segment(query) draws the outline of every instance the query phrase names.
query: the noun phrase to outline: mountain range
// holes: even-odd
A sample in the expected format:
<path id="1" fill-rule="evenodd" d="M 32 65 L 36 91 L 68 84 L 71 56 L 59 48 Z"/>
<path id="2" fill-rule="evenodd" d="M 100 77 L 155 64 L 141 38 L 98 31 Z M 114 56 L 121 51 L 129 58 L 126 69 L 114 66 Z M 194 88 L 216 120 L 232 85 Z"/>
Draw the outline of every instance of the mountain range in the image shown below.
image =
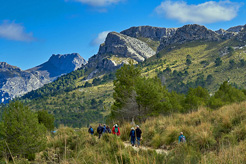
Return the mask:
<path id="1" fill-rule="evenodd" d="M 0 62 L 0 102 L 5 103 L 12 99 L 23 95 L 26 93 L 39 88 L 48 83 L 52 82 L 58 77 L 76 70 L 88 62 L 76 53 L 72 54 L 59 55 L 52 55 L 48 61 L 40 65 L 30 69 L 26 70 L 22 70 L 15 66 L 10 65 L 5 62 Z"/>
<path id="2" fill-rule="evenodd" d="M 98 53 L 89 58 L 88 63 L 77 53 L 61 55 L 52 55 L 48 61 L 36 67 L 24 71 L 17 67 L 8 64 L 4 62 L 0 62 L 0 102 L 5 103 L 14 98 L 21 96 L 30 91 L 35 90 L 65 74 L 69 73 L 82 67 L 86 70 L 86 76 L 83 80 L 88 80 L 113 71 L 125 64 L 132 62 L 135 64 L 140 63 L 160 53 L 164 50 L 170 51 L 180 45 L 187 43 L 200 41 L 217 43 L 232 39 L 241 42 L 245 42 L 245 33 L 243 33 L 245 26 L 238 26 L 232 27 L 227 30 L 222 29 L 215 31 L 210 30 L 203 26 L 195 24 L 191 24 L 178 28 L 166 28 L 147 26 L 132 27 L 119 33 L 115 32 L 110 32 L 107 36 L 105 42 L 101 44 Z M 227 50 L 220 50 L 224 53 L 227 53 Z"/>

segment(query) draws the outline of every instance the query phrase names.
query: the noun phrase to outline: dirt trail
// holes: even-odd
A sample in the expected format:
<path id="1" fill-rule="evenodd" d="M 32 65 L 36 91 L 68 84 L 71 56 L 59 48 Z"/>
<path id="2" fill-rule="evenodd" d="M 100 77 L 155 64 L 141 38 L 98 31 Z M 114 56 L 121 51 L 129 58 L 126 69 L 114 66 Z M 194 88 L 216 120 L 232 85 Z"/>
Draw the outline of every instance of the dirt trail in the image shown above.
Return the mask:
<path id="1" fill-rule="evenodd" d="M 168 151 L 163 149 L 154 149 L 149 147 L 141 146 L 139 148 L 131 145 L 129 142 L 123 142 L 126 148 L 127 147 L 132 147 L 135 151 L 139 151 L 140 149 L 143 150 L 150 150 L 155 151 L 159 154 L 168 154 Z"/>

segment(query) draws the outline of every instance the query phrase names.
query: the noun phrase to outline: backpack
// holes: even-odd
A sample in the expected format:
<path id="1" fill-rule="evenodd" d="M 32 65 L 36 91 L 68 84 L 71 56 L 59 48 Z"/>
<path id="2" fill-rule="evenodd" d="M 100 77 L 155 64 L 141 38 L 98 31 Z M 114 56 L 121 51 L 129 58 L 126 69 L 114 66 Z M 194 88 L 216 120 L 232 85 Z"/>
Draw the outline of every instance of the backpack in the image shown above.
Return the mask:
<path id="1" fill-rule="evenodd" d="M 183 136 L 182 135 L 180 143 L 181 142 L 186 142 L 185 136 Z"/>
<path id="2" fill-rule="evenodd" d="M 135 135 L 135 131 L 133 129 L 131 132 L 131 136 L 134 137 Z"/>
<path id="3" fill-rule="evenodd" d="M 118 127 L 115 127 L 115 133 L 118 133 Z"/>
<path id="4" fill-rule="evenodd" d="M 89 128 L 88 132 L 90 133 L 94 133 L 94 132 L 93 128 Z"/>

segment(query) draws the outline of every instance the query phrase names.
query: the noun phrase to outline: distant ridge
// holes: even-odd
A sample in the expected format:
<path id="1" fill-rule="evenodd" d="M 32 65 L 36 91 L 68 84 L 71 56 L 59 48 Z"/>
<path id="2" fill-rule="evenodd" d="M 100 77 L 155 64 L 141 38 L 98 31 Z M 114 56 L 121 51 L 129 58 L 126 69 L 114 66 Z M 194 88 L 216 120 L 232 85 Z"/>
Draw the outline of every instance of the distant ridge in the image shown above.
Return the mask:
<path id="1" fill-rule="evenodd" d="M 52 55 L 48 61 L 38 66 L 24 71 L 19 68 L 15 66 L 10 65 L 5 62 L 0 62 L 0 103 L 6 103 L 13 98 L 21 96 L 30 91 L 37 89 L 41 87 L 45 84 L 49 83 L 53 81 L 58 77 L 78 69 L 88 62 L 77 53 L 71 53 L 73 54 L 57 55 Z"/>

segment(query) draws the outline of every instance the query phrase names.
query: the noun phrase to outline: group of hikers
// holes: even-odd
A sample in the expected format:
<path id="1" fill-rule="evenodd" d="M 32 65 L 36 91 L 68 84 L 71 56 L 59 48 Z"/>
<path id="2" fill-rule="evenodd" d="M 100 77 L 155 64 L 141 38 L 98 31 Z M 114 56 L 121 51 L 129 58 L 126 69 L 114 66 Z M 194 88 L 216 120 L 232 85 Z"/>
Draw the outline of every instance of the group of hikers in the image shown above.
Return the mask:
<path id="1" fill-rule="evenodd" d="M 100 139 L 103 134 L 106 133 L 112 133 L 118 136 L 120 136 L 120 130 L 117 124 L 114 125 L 112 129 L 112 132 L 109 126 L 106 126 L 106 124 L 103 125 L 103 127 L 100 123 L 97 129 L 97 132 L 99 136 L 98 138 Z M 136 128 L 132 127 L 130 132 L 129 137 L 131 137 L 131 145 L 134 146 L 135 146 L 136 143 L 135 143 L 137 140 L 137 145 L 139 148 L 140 144 L 141 136 L 142 132 L 139 126 L 137 125 L 136 124 Z M 178 142 L 180 143 L 182 142 L 186 142 L 186 139 L 184 135 L 183 136 L 183 132 L 180 132 L 180 134 L 178 138 Z M 94 135 L 94 131 L 91 125 L 88 130 L 88 132 L 92 135 Z"/>
<path id="2" fill-rule="evenodd" d="M 109 126 L 105 126 L 107 125 L 105 124 L 102 126 L 100 123 L 97 129 L 97 133 L 99 134 L 99 139 L 100 139 L 103 133 L 111 133 L 111 132 L 116 135 L 119 136 L 120 134 L 120 130 L 117 124 L 114 125 L 112 129 L 112 132 Z M 94 131 L 91 125 L 88 130 L 88 131 L 92 136 L 94 133 Z"/>
<path id="3" fill-rule="evenodd" d="M 118 136 L 120 136 L 120 130 L 118 125 L 116 123 L 113 127 L 111 132 L 111 130 L 110 127 L 105 124 L 102 126 L 100 123 L 99 126 L 97 128 L 97 132 L 99 136 L 98 135 L 99 140 L 103 134 L 106 133 L 112 133 Z M 132 127 L 130 132 L 129 137 L 131 137 L 131 143 L 133 147 L 135 144 L 136 139 L 137 141 L 137 146 L 139 146 L 140 145 L 141 135 L 142 132 L 138 125 L 137 125 L 135 130 L 134 127 Z M 91 125 L 88 130 L 88 131 L 92 136 L 94 133 L 94 131 Z"/>

